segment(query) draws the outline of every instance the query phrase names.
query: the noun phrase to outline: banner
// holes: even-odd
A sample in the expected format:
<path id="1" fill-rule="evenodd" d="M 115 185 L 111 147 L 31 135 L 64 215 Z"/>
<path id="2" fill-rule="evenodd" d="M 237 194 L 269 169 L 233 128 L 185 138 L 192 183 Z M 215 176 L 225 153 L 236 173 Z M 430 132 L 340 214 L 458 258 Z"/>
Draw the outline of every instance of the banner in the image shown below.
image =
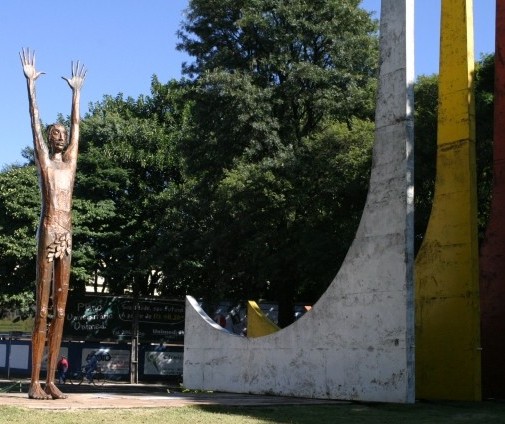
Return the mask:
<path id="1" fill-rule="evenodd" d="M 147 375 L 179 376 L 183 374 L 183 351 L 148 351 L 144 353 L 144 367 L 143 374 Z"/>
<path id="2" fill-rule="evenodd" d="M 169 343 L 182 343 L 184 339 L 184 301 L 155 299 L 140 299 L 135 302 L 132 298 L 121 296 L 103 296 L 94 295 L 78 298 L 70 296 L 67 305 L 64 332 L 64 337 L 74 340 L 97 341 L 129 341 L 133 338 L 134 317 L 137 316 L 138 322 L 138 334 L 140 342 Z"/>

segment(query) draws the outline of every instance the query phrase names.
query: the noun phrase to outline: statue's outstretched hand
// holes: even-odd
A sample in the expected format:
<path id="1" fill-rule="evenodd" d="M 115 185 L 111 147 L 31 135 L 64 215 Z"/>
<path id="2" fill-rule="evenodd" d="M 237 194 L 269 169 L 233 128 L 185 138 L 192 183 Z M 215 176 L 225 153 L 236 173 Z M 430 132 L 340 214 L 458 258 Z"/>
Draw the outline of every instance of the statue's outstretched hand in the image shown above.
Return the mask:
<path id="1" fill-rule="evenodd" d="M 78 61 L 76 63 L 72 62 L 72 74 L 71 78 L 62 77 L 69 85 L 73 90 L 80 90 L 84 83 L 87 71 L 84 67 L 85 66 Z"/>
<path id="2" fill-rule="evenodd" d="M 30 50 L 29 48 L 24 49 L 19 53 L 25 77 L 29 80 L 35 81 L 41 74 L 44 74 L 44 72 L 37 72 L 35 68 L 35 52 Z"/>

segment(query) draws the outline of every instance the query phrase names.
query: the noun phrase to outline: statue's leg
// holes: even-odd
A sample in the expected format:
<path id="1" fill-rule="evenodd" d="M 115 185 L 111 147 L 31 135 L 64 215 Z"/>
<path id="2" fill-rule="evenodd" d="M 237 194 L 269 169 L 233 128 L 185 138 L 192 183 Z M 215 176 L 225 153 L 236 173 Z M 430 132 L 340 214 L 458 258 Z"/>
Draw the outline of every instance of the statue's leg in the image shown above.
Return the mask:
<path id="1" fill-rule="evenodd" d="M 53 294 L 54 308 L 54 316 L 49 329 L 48 340 L 48 368 L 45 391 L 54 399 L 63 399 L 68 398 L 55 386 L 55 376 L 61 344 L 63 328 L 65 317 L 65 312 L 69 286 L 70 270 L 70 264 L 71 260 L 69 254 L 55 261 L 54 276 L 54 290 Z"/>
<path id="2" fill-rule="evenodd" d="M 49 397 L 41 387 L 39 379 L 40 377 L 41 366 L 46 338 L 47 326 L 47 320 L 49 297 L 50 293 L 53 264 L 45 260 L 43 252 L 38 254 L 37 261 L 36 303 L 36 311 L 34 321 L 34 325 L 32 337 L 32 364 L 31 381 L 27 396 L 32 399 L 48 399 Z"/>

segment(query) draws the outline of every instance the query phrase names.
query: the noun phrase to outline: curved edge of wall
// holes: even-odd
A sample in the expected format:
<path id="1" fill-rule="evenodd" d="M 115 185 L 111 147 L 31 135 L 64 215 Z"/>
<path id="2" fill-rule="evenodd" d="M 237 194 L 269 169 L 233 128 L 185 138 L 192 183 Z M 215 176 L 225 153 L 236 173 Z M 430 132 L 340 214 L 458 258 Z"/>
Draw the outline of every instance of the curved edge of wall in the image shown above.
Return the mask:
<path id="1" fill-rule="evenodd" d="M 310 311 L 290 326 L 264 337 L 250 338 L 235 336 L 216 328 L 191 297 L 187 296 L 183 381 L 186 388 L 239 393 L 270 394 L 314 398 L 409 403 L 415 401 L 414 382 L 413 230 L 413 40 L 413 0 L 383 0 L 381 7 L 381 66 L 376 115 L 376 132 L 369 192 L 361 221 L 354 241 L 339 272 L 327 290 Z"/>

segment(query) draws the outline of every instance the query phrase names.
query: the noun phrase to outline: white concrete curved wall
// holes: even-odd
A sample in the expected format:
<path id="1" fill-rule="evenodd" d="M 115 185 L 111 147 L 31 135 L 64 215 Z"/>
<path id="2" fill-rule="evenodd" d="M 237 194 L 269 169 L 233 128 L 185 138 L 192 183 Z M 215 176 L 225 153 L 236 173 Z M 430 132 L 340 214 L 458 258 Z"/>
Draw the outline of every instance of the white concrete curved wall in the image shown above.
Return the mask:
<path id="1" fill-rule="evenodd" d="M 390 402 L 414 402 L 413 319 L 414 315 L 412 278 L 413 258 L 413 125 L 412 117 L 413 67 L 413 14 L 414 0 L 383 0 L 381 8 L 381 56 L 380 79 L 376 112 L 376 131 L 369 194 L 355 239 L 340 270 L 328 289 L 310 311 L 289 327 L 268 336 L 250 339 L 231 334 L 214 323 L 191 297 L 187 297 L 183 381 L 187 388 L 243 393 L 261 393 L 305 397 Z"/>

